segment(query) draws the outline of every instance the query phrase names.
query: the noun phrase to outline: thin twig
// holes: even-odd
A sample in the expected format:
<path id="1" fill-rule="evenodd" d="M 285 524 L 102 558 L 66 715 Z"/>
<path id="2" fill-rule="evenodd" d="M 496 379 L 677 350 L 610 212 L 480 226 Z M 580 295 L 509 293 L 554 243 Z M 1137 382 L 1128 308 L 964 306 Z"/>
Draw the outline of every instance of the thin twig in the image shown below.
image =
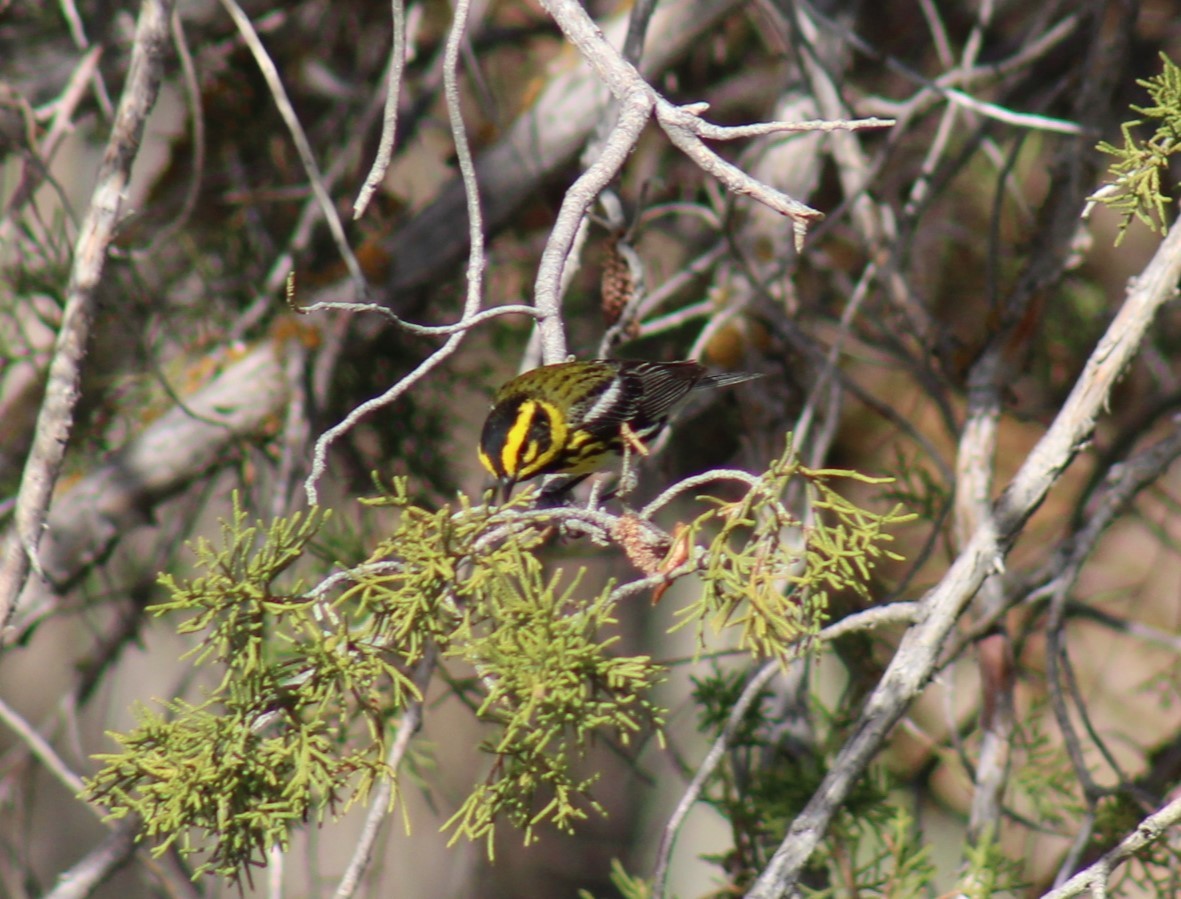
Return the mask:
<path id="1" fill-rule="evenodd" d="M 175 217 L 153 235 L 150 245 L 146 249 L 138 251 L 137 255 L 152 257 L 158 249 L 174 239 L 190 219 L 199 199 L 204 174 L 207 142 L 205 116 L 201 88 L 192 56 L 185 35 L 183 23 L 179 11 L 174 9 L 170 18 L 170 31 L 180 64 L 191 126 L 192 152 L 188 183 L 181 208 Z"/>
<path id="2" fill-rule="evenodd" d="M 31 157 L 22 168 L 20 177 L 5 203 L 3 228 L 0 232 L 0 237 L 7 237 L 12 224 L 11 217 L 33 197 L 41 177 L 48 177 L 52 161 L 63 140 L 74 128 L 73 116 L 96 72 L 102 53 L 101 48 L 93 47 L 80 58 L 59 97 L 40 109 L 52 108 L 52 122 L 39 142 L 32 133 L 29 137 Z M 70 212 L 70 204 L 63 198 L 63 206 Z"/>
<path id="3" fill-rule="evenodd" d="M 706 299 L 682 307 L 677 310 L 649 320 L 640 325 L 636 332 L 636 338 L 648 337 L 676 329 L 695 319 L 709 316 L 717 311 L 718 305 L 714 300 Z M 607 351 L 603 349 L 599 355 L 605 355 Z"/>
<path id="4" fill-rule="evenodd" d="M 1181 797 L 1171 802 L 1155 813 L 1145 818 L 1115 847 L 1086 869 L 1071 878 L 1059 887 L 1044 894 L 1040 899 L 1067 899 L 1097 888 L 1104 888 L 1108 877 L 1114 869 L 1141 850 L 1162 838 L 1169 828 L 1181 823 Z"/>
<path id="5" fill-rule="evenodd" d="M 279 458 L 273 479 L 270 514 L 271 520 L 278 520 L 294 507 L 293 495 L 310 440 L 311 426 L 310 407 L 306 377 L 308 350 L 296 339 L 287 345 L 284 362 L 284 378 L 286 382 L 288 400 L 286 404 L 283 427 L 279 442 Z"/>
<path id="6" fill-rule="evenodd" d="M 0 636 L 10 621 L 31 568 L 40 574 L 38 554 L 51 500 L 74 423 L 74 412 L 79 400 L 81 372 L 95 309 L 96 296 L 109 247 L 117 230 L 132 166 L 140 148 L 145 121 L 156 99 L 163 72 L 163 59 L 167 43 L 171 0 L 144 0 L 139 16 L 128 75 L 90 203 L 78 237 L 63 315 L 48 376 L 45 398 L 39 411 L 34 440 L 23 471 L 15 513 L 15 526 L 0 554 Z"/>
<path id="7" fill-rule="evenodd" d="M 1017 112 L 995 104 L 977 99 L 957 89 L 948 89 L 944 95 L 952 102 L 992 119 L 1031 130 L 1072 135 L 1081 135 L 1084 131 L 1082 126 L 1074 122 L 1067 121 L 1044 115 Z"/>
<path id="8" fill-rule="evenodd" d="M 1078 866 L 1080 860 L 1090 845 L 1096 823 L 1096 818 L 1094 812 L 1088 810 L 1083 816 L 1074 839 L 1061 862 L 1053 884 L 1055 888 L 1059 888 L 1065 884 Z"/>
<path id="9" fill-rule="evenodd" d="M 464 36 L 471 7 L 471 0 L 455 0 L 453 24 L 445 47 L 443 68 L 444 94 L 452 136 L 464 189 L 468 226 L 469 254 L 466 272 L 467 288 L 463 318 L 470 318 L 478 312 L 483 298 L 483 276 L 485 267 L 483 214 L 480 201 L 480 191 L 470 144 L 463 118 L 458 81 L 459 58 L 464 42 Z"/>
<path id="10" fill-rule="evenodd" d="M 678 107 L 683 111 L 690 112 L 695 121 L 689 127 L 701 139 L 723 141 L 757 137 L 782 133 L 826 133 L 881 129 L 895 126 L 895 119 L 872 117 L 853 119 L 824 119 L 793 122 L 777 121 L 738 126 L 719 126 L 698 118 L 707 108 L 705 103 L 690 107 Z"/>
<path id="11" fill-rule="evenodd" d="M 369 810 L 351 858 L 334 894 L 334 899 L 350 899 L 355 893 L 372 860 L 373 852 L 381 826 L 391 809 L 397 773 L 410 745 L 411 740 L 422 724 L 424 698 L 419 698 L 407 707 L 396 728 L 396 736 L 385 761 L 389 775 L 380 782 L 370 798 Z M 437 653 L 433 645 L 428 647 L 412 677 L 421 697 L 425 697 L 427 688 L 435 669 Z"/>
<path id="12" fill-rule="evenodd" d="M 305 491 L 309 504 L 315 505 L 318 497 L 317 482 L 327 468 L 327 452 L 334 441 L 350 430 L 368 413 L 384 407 L 397 400 L 416 383 L 455 352 L 470 328 L 468 321 L 479 313 L 483 292 L 483 276 L 485 261 L 482 211 L 480 206 L 479 187 L 465 126 L 462 117 L 456 70 L 466 22 L 470 7 L 470 0 L 457 0 L 453 22 L 445 47 L 444 91 L 457 158 L 465 194 L 470 248 L 467 270 L 467 292 L 459 326 L 443 345 L 387 391 L 353 409 L 345 419 L 323 433 L 314 446 L 311 470 L 305 482 Z"/>
<path id="13" fill-rule="evenodd" d="M 465 331 L 488 320 L 505 315 L 522 315 L 538 319 L 541 314 L 535 307 L 515 304 L 511 304 L 491 308 L 458 322 L 449 325 L 431 326 L 417 324 L 403 320 L 387 307 L 379 304 L 367 303 L 352 303 L 332 301 L 322 301 L 306 306 L 295 307 L 299 313 L 305 314 L 322 311 L 343 311 L 355 313 L 364 313 L 371 312 L 383 315 L 398 327 L 410 333 L 422 336 L 448 336 Z"/>
<path id="14" fill-rule="evenodd" d="M 406 15 L 403 0 L 391 0 L 393 27 L 393 36 L 381 135 L 378 149 L 373 163 L 354 205 L 354 219 L 359 219 L 364 213 L 377 187 L 381 182 L 389 166 L 395 141 L 399 98 L 406 59 Z"/>
<path id="15" fill-rule="evenodd" d="M 54 778 L 72 795 L 80 793 L 86 788 L 82 778 L 71 769 L 49 743 L 20 715 L 0 698 L 0 719 L 25 745 L 29 751 Z M 86 807 L 102 820 L 107 812 L 101 807 L 92 803 L 85 803 Z"/>
<path id="16" fill-rule="evenodd" d="M 1090 813 L 1094 814 L 1098 801 L 1105 794 L 1091 775 L 1090 762 L 1084 752 L 1081 739 L 1071 719 L 1063 682 L 1066 678 L 1060 670 L 1060 665 L 1066 662 L 1065 632 L 1065 589 L 1060 589 L 1051 600 L 1049 617 L 1047 623 L 1046 674 L 1050 704 L 1071 765 Z"/>
<path id="17" fill-rule="evenodd" d="M 56 885 L 43 895 L 43 899 L 86 899 L 94 894 L 96 889 L 134 856 L 137 843 L 138 821 L 131 819 L 121 821 L 113 831 L 107 834 L 106 838 L 80 860 L 59 874 Z"/>
<path id="18" fill-rule="evenodd" d="M 666 882 L 674 843 L 686 816 L 699 797 L 707 781 L 720 762 L 733 740 L 754 701 L 774 676 L 782 670 L 781 663 L 777 660 L 766 663 L 748 682 L 742 693 L 731 709 L 722 732 L 714 742 L 679 801 L 662 834 L 653 875 L 653 899 L 663 899 L 667 886 Z"/>
<path id="19" fill-rule="evenodd" d="M 366 298 L 369 292 L 367 279 L 348 242 L 343 225 L 328 191 L 303 127 L 289 99 L 281 77 L 251 21 L 235 0 L 221 0 L 222 5 L 233 20 L 266 82 L 281 116 L 286 124 L 310 184 L 338 251 L 348 270 L 359 297 Z"/>
<path id="20" fill-rule="evenodd" d="M 649 519 L 658 511 L 682 493 L 710 483 L 726 480 L 734 480 L 745 484 L 752 490 L 760 487 L 761 479 L 745 471 L 717 469 L 682 480 L 668 488 L 650 502 L 640 511 L 639 516 L 644 519 Z"/>
<path id="21" fill-rule="evenodd" d="M 86 51 L 91 49 L 91 43 L 85 32 L 84 26 L 76 4 L 73 0 L 61 0 L 61 9 L 68 25 L 71 37 L 78 49 Z M 113 114 L 113 105 L 101 71 L 94 70 L 90 73 L 93 79 L 95 96 L 104 119 L 111 119 Z"/>

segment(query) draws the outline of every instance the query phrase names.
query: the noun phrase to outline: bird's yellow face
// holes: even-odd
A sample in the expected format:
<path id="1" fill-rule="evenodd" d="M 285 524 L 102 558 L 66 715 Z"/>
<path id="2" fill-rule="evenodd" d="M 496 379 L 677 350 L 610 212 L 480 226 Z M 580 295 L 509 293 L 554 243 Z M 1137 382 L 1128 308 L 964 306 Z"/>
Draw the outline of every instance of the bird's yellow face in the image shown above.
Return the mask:
<path id="1" fill-rule="evenodd" d="M 540 474 L 561 454 L 566 442 L 568 429 L 564 417 L 557 407 L 543 399 L 518 394 L 496 404 L 485 423 L 481 436 L 478 454 L 483 466 L 506 487 Z"/>

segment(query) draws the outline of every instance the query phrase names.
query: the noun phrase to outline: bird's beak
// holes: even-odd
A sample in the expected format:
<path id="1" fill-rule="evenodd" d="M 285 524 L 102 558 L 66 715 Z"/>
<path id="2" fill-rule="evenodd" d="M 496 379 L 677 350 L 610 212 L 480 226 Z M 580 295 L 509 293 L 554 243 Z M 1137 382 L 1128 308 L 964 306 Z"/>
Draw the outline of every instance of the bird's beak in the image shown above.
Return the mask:
<path id="1" fill-rule="evenodd" d="M 498 484 L 500 493 L 500 504 L 506 503 L 509 500 L 512 490 L 515 485 L 515 479 L 506 475 L 498 480 Z"/>

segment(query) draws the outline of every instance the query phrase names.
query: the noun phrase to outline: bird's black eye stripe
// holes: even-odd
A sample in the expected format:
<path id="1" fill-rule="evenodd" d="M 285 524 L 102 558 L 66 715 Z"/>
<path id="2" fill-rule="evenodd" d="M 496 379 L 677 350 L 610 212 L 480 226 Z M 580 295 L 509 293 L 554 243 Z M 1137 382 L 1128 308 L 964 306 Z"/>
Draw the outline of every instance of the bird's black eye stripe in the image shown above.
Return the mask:
<path id="1" fill-rule="evenodd" d="M 530 404 L 523 406 L 514 429 L 526 427 L 520 447 L 516 452 L 519 468 L 525 469 L 536 463 L 536 460 L 552 448 L 552 436 L 553 426 L 551 412 L 542 404 Z"/>
<path id="2" fill-rule="evenodd" d="M 480 454 L 485 467 L 499 478 L 527 479 L 545 471 L 562 448 L 555 444 L 564 440 L 564 432 L 558 411 L 545 401 L 530 397 L 522 397 L 506 401 L 496 406 L 487 418 L 481 437 Z"/>
<path id="3" fill-rule="evenodd" d="M 533 444 L 543 447 L 547 447 L 551 443 L 552 425 L 550 413 L 544 406 L 539 406 L 531 416 L 526 443 Z"/>
<path id="4" fill-rule="evenodd" d="M 501 477 L 515 472 L 515 466 L 512 459 L 506 459 L 504 451 L 511 432 L 517 427 L 522 415 L 522 407 L 526 401 L 521 401 L 499 405 L 492 410 L 484 424 L 480 440 L 481 455 L 496 476 Z"/>

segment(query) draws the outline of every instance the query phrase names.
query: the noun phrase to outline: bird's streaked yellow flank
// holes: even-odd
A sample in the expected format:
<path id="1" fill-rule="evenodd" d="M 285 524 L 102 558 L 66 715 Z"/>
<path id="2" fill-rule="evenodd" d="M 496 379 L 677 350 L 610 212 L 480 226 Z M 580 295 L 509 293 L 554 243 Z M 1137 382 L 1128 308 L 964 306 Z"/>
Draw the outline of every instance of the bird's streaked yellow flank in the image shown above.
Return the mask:
<path id="1" fill-rule="evenodd" d="M 506 496 L 515 483 L 551 473 L 586 474 L 609 465 L 629 444 L 637 450 L 660 431 L 670 416 L 694 391 L 735 384 L 761 376 L 753 373 L 710 374 L 695 361 L 666 362 L 591 360 L 543 366 L 518 376 L 500 387 L 480 437 L 479 458 L 486 469 L 497 479 Z"/>

